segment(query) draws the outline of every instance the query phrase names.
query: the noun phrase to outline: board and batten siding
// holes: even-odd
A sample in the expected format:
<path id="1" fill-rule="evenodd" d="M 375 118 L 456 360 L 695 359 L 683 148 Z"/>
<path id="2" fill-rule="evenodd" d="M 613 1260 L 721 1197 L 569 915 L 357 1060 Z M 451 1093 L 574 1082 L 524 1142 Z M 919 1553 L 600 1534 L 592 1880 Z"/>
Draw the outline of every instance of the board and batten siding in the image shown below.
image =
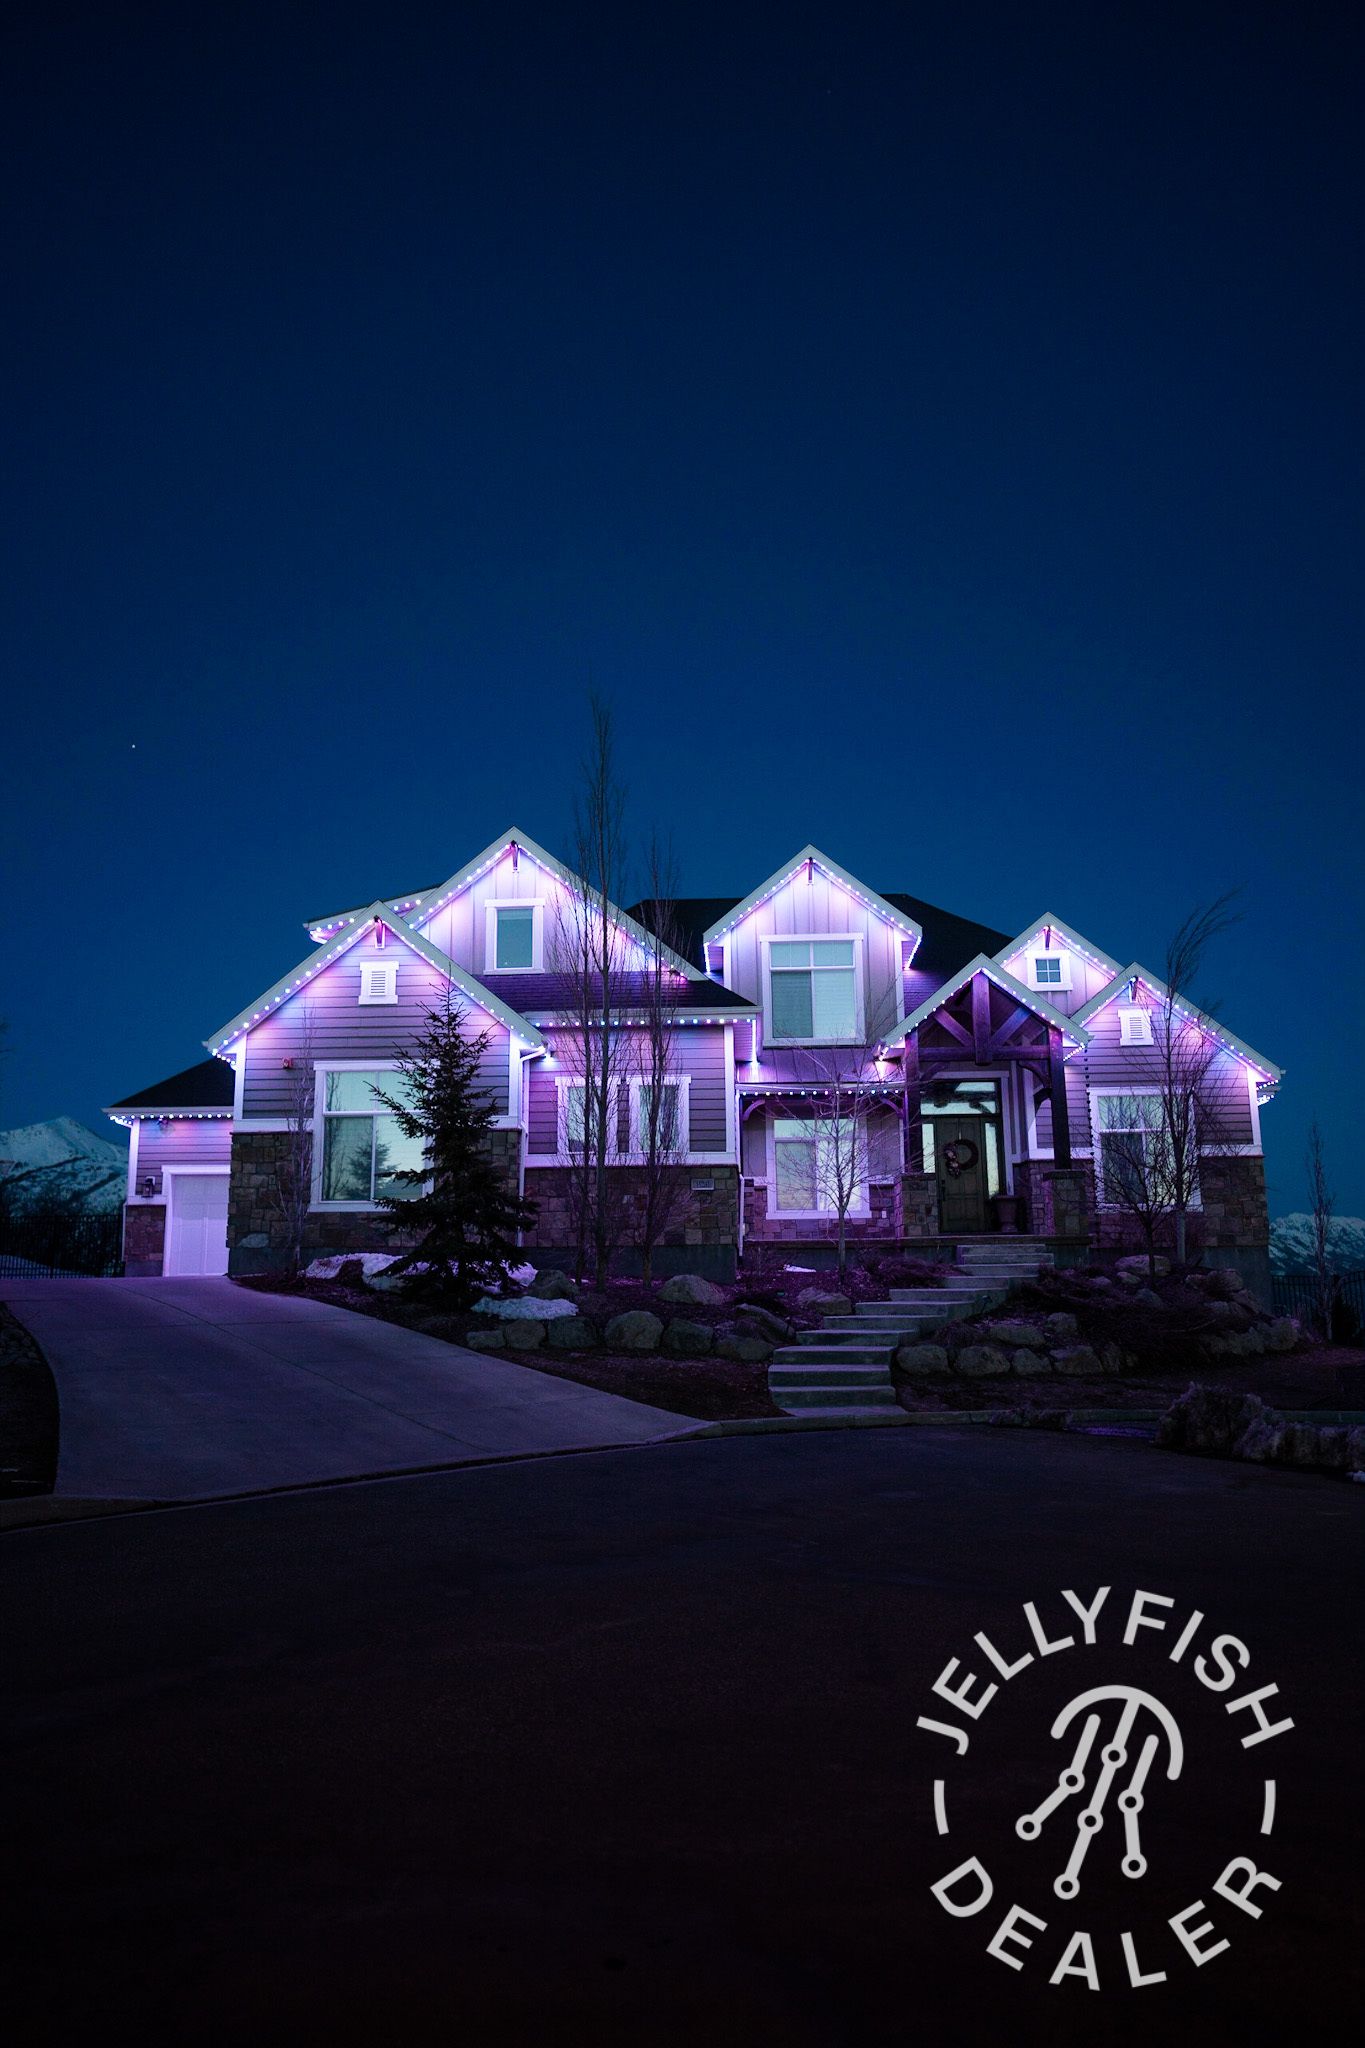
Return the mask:
<path id="1" fill-rule="evenodd" d="M 1103 990 L 1113 978 L 1108 970 L 1091 962 L 1067 946 L 1064 940 L 1054 934 L 1053 952 L 1067 954 L 1070 960 L 1072 985 L 1070 989 L 1047 989 L 1036 991 L 1060 1014 L 1070 1016 Z M 1035 946 L 1018 949 L 1001 963 L 1007 972 L 1025 987 L 1030 989 L 1029 962 L 1031 953 L 1044 950 L 1040 939 Z"/>
<path id="2" fill-rule="evenodd" d="M 527 852 L 519 851 L 515 864 L 510 849 L 492 867 L 469 882 L 460 893 L 429 916 L 419 908 L 408 913 L 410 923 L 440 951 L 467 972 L 481 978 L 487 969 L 487 909 L 492 902 L 543 904 L 543 950 L 546 970 L 555 966 L 557 933 L 565 926 L 572 930 L 573 899 L 557 876 L 541 868 Z M 647 964 L 641 947 L 623 943 L 618 965 L 623 969 L 639 969 Z"/>
<path id="3" fill-rule="evenodd" d="M 245 1118 L 282 1118 L 289 1113 L 292 1075 L 282 1063 L 303 1056 L 306 1018 L 311 1026 L 312 1056 L 316 1062 L 374 1060 L 376 1066 L 389 1066 L 417 1039 L 427 1011 L 441 1004 L 446 986 L 444 977 L 394 936 L 381 948 L 367 935 L 249 1032 L 246 1043 L 242 1112 Z M 509 1034 L 506 1027 L 465 1001 L 466 1029 L 472 1037 L 486 1030 L 489 1039 L 479 1066 L 479 1080 L 499 1116 L 508 1114 Z M 363 969 L 370 964 L 397 964 L 397 1003 L 365 1005 L 358 1001 Z"/>
<path id="4" fill-rule="evenodd" d="M 677 1029 L 671 1053 L 671 1070 L 689 1078 L 689 1152 L 724 1154 L 727 1149 L 727 1068 L 724 1026 L 684 1026 Z M 572 1059 L 565 1056 L 548 1065 L 542 1058 L 528 1062 L 528 1158 L 557 1154 L 558 1081 L 575 1076 Z M 636 1037 L 620 1068 L 626 1078 L 641 1074 L 646 1060 L 643 1042 Z M 552 1026 L 547 1033 L 553 1042 L 555 1034 Z"/>
<path id="5" fill-rule="evenodd" d="M 865 1029 L 868 1037 L 889 1032 L 900 1019 L 902 934 L 817 867 L 808 882 L 804 866 L 789 882 L 756 907 L 727 938 L 727 985 L 761 1007 L 764 999 L 764 938 L 861 935 L 863 939 Z"/>

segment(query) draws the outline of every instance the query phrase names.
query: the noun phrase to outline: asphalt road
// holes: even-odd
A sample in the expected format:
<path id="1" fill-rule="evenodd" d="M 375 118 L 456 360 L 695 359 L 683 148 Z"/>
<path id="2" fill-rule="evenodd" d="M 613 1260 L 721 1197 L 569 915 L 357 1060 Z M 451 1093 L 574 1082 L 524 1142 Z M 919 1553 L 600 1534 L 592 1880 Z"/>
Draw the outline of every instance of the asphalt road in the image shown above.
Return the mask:
<path id="1" fill-rule="evenodd" d="M 1358 1947 L 1361 1488 L 1174 1456 L 1128 1442 L 912 1429 L 739 1438 L 514 1464 L 19 1532 L 3 1538 L 13 1744 L 5 1798 L 6 2031 L 23 2043 L 113 2038 L 128 2023 L 139 2041 L 794 2043 L 1023 2040 L 1221 2044 L 1352 2027 Z M 1118 1815 L 1091 1846 L 1079 1900 L 1065 1906 L 1051 1890 L 1076 1831 L 1063 1813 L 1029 1846 L 1013 1830 L 1069 1760 L 1048 1730 L 1063 1701 L 1114 1682 L 1154 1690 L 1176 1715 L 1186 1752 L 1179 1782 L 1152 1770 L 1142 1820 L 1149 1875 L 1130 1885 L 1118 1875 Z M 929 1886 L 974 1852 L 992 1872 L 992 1909 L 950 1919 Z M 1281 1882 L 1255 1919 L 1211 1890 L 1230 1857 L 1243 1853 Z M 1000 1686 L 977 1721 L 929 1691 L 951 1656 Z M 1199 1683 L 1193 1660 L 1219 1631 L 1242 1638 L 1252 1661 L 1222 1696 Z M 1226 1710 L 1237 1693 L 1275 1682 L 1264 1709 L 1294 1729 L 1244 1750 L 1255 1709 Z M 1019 1972 L 988 1955 L 986 1944 L 1014 1901 L 1048 1924 L 1017 1923 Z M 1077 1975 L 1049 1984 L 1076 1927 L 1091 1934 L 1099 1992 Z M 1003 1680 L 973 1639 L 981 1631 L 1007 1667 L 1029 1652 L 1028 1600 L 1052 1650 Z M 1202 1898 L 1187 1926 L 1231 1946 L 1197 1967 L 1167 1923 Z M 1135 1587 L 1174 1602 L 1144 1610 L 1168 1625 L 1122 1638 Z M 1120 1936 L 1126 1930 L 1158 1984 L 1128 1988 Z M 1091 1645 L 1064 1588 L 1086 1605 L 1108 1583 Z M 967 1730 L 969 1749 L 915 1725 L 922 1713 Z M 1205 1615 L 1180 1660 L 1169 1655 L 1193 1610 Z M 946 1838 L 934 1828 L 934 1778 L 945 1781 Z M 1277 1784 L 1272 1834 L 1261 1833 L 1268 1776 Z"/>

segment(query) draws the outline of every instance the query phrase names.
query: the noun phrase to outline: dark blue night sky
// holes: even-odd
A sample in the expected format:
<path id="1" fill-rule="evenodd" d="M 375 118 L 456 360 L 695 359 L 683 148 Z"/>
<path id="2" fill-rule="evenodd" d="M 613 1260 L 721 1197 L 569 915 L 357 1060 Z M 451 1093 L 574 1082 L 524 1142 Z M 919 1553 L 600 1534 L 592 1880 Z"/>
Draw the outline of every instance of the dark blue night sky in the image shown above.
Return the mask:
<path id="1" fill-rule="evenodd" d="M 1362 1020 L 1360 10 L 1338 6 L 530 7 L 35 8 L 9 49 L 5 121 L 4 810 L 9 1041 L 0 1123 L 79 1115 L 202 1057 L 201 1040 L 306 951 L 305 916 L 446 874 L 512 821 L 562 851 L 589 682 L 614 698 L 635 830 L 673 833 L 688 893 L 744 892 L 809 839 L 861 876 L 1011 931 L 1050 908 L 1116 955 L 1159 965 L 1165 936 L 1193 902 L 1239 886 L 1245 921 L 1221 943 L 1208 986 L 1235 1030 L 1290 1071 L 1266 1125 L 1273 1213 L 1302 1206 L 1305 1127 L 1321 1115 L 1343 1210 L 1365 1213 Z"/>

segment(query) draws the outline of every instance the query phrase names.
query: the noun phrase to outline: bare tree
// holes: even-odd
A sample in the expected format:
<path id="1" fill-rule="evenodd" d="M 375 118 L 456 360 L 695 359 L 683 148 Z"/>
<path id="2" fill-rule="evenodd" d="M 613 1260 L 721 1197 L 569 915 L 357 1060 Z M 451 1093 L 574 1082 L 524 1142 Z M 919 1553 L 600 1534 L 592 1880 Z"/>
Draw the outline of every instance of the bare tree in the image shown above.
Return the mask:
<path id="1" fill-rule="evenodd" d="M 1316 1117 L 1311 1124 L 1306 1159 L 1311 1207 L 1315 1287 L 1315 1321 L 1325 1341 L 1331 1341 L 1340 1282 L 1331 1262 L 1331 1244 L 1335 1197 L 1328 1180 L 1323 1139 Z"/>
<path id="2" fill-rule="evenodd" d="M 619 1127 L 628 1075 L 629 1041 L 617 1019 L 626 955 L 614 908 L 625 870 L 624 792 L 615 767 L 612 713 L 595 693 L 589 699 L 591 731 L 574 805 L 574 881 L 560 902 L 551 948 L 552 965 L 567 986 L 555 1045 L 574 1079 L 568 1091 L 568 1142 L 579 1276 L 590 1262 L 596 1287 L 604 1286 L 624 1224 L 623 1189 L 611 1170 L 619 1156 Z"/>
<path id="3" fill-rule="evenodd" d="M 266 1191 L 266 1207 L 280 1220 L 289 1272 L 295 1276 L 303 1269 L 305 1231 L 312 1198 L 313 1130 L 316 1078 L 314 1021 L 310 1004 L 302 1006 L 296 1051 L 286 1062 L 284 1129 L 275 1150 L 274 1165 Z"/>
<path id="4" fill-rule="evenodd" d="M 677 871 L 672 849 L 652 834 L 647 854 L 648 941 L 636 1006 L 640 1025 L 633 1041 L 636 1071 L 632 1081 L 638 1108 L 631 1144 L 636 1160 L 632 1175 L 636 1192 L 635 1237 L 640 1249 L 642 1277 L 646 1286 L 652 1285 L 654 1251 L 685 1196 L 688 1137 L 684 1116 L 684 1095 L 678 1083 L 676 1065 L 676 958 L 680 951 L 681 934 L 676 913 Z"/>
<path id="5" fill-rule="evenodd" d="M 1165 950 L 1163 986 L 1149 986 L 1147 1004 L 1136 1004 L 1142 985 L 1134 982 L 1135 1007 L 1141 1007 L 1150 1020 L 1151 1046 L 1130 1050 L 1125 1066 L 1132 1093 L 1101 1096 L 1100 1158 L 1106 1200 L 1129 1215 L 1138 1226 L 1154 1269 L 1158 1238 L 1168 1235 L 1177 1263 L 1188 1262 L 1190 1213 L 1198 1204 L 1200 1159 L 1229 1150 L 1234 1142 L 1220 1081 L 1221 1049 L 1215 1035 L 1215 1005 L 1197 999 L 1194 990 L 1210 944 L 1237 920 L 1229 894 L 1185 917 Z"/>

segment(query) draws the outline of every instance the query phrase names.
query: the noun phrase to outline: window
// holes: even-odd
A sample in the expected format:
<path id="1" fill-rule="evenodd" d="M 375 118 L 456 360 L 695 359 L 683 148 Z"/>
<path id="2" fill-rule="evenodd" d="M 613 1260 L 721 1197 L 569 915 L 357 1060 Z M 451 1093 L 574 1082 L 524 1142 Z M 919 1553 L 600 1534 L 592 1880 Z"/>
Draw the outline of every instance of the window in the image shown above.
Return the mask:
<path id="1" fill-rule="evenodd" d="M 1068 990 L 1072 987 L 1071 956 L 1063 951 L 1048 949 L 1030 955 L 1029 970 L 1029 985 L 1036 990 Z"/>
<path id="2" fill-rule="evenodd" d="M 853 1118 L 781 1118 L 773 1120 L 774 1206 L 780 1212 L 815 1215 L 838 1214 L 840 1191 L 846 1196 L 845 1213 L 867 1211 L 866 1162 L 862 1137 Z"/>
<path id="3" fill-rule="evenodd" d="M 688 1150 L 687 1082 L 684 1078 L 663 1081 L 657 1136 L 657 1156 L 662 1159 L 682 1159 Z M 631 1082 L 631 1152 L 638 1158 L 645 1158 L 649 1150 L 649 1131 L 654 1084 L 643 1079 Z"/>
<path id="4" fill-rule="evenodd" d="M 1109 1094 L 1096 1096 L 1101 1196 L 1106 1203 L 1113 1204 L 1124 1200 L 1140 1202 L 1151 1190 L 1151 1181 L 1158 1164 L 1163 1122 L 1161 1096 L 1153 1094 Z"/>
<path id="5" fill-rule="evenodd" d="M 510 972 L 540 971 L 543 964 L 543 905 L 539 902 L 491 902 L 487 907 L 485 971 Z"/>
<path id="6" fill-rule="evenodd" d="M 366 961 L 361 968 L 358 1000 L 361 1005 L 377 1005 L 396 1004 L 398 999 L 396 985 L 397 963 L 377 963 Z"/>
<path id="7" fill-rule="evenodd" d="M 1152 1045 L 1154 1041 L 1151 1013 L 1141 1006 L 1121 1006 L 1119 1010 L 1120 1042 L 1122 1047 Z"/>
<path id="8" fill-rule="evenodd" d="M 861 1029 L 856 940 L 846 939 L 772 940 L 768 945 L 769 992 L 767 1034 L 772 1043 L 857 1042 Z"/>
<path id="9" fill-rule="evenodd" d="M 396 1172 L 421 1168 L 423 1157 L 422 1141 L 405 1137 L 392 1113 L 377 1098 L 379 1090 L 403 1100 L 406 1085 L 401 1073 L 379 1070 L 325 1070 L 321 1075 L 323 1118 L 320 1200 L 327 1204 L 371 1205 L 379 1194 L 411 1199 L 418 1187 L 395 1179 Z"/>
<path id="10" fill-rule="evenodd" d="M 590 1091 L 582 1079 L 561 1079 L 559 1083 L 558 1148 L 560 1157 L 582 1159 L 586 1147 L 592 1148 L 598 1104 L 596 1090 Z M 608 1111 L 608 1158 L 619 1157 L 619 1106 L 615 1101 Z"/>

